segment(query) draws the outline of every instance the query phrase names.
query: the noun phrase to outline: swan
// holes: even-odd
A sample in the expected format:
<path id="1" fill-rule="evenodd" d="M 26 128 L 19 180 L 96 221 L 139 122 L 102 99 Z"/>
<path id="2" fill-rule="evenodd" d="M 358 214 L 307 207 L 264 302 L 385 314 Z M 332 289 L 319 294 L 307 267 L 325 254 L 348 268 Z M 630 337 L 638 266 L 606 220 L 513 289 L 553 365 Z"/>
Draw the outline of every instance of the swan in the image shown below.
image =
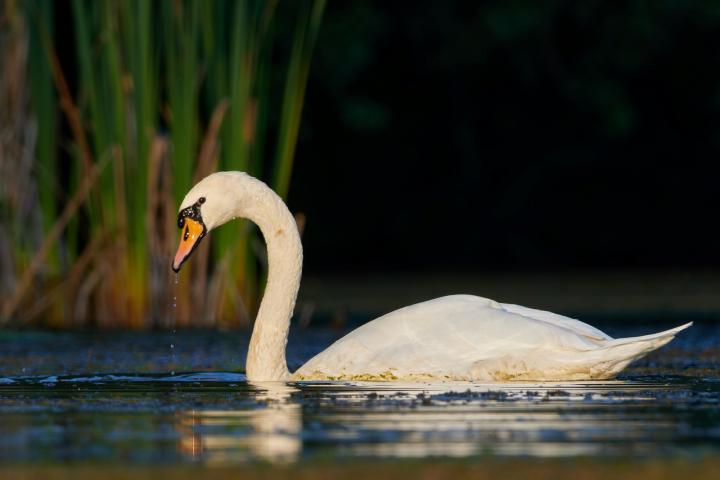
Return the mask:
<path id="1" fill-rule="evenodd" d="M 289 327 L 301 279 L 302 261 L 302 245 L 294 217 L 280 197 L 263 182 L 243 172 L 230 171 L 211 174 L 192 187 L 180 205 L 178 216 L 181 240 L 171 268 L 177 272 L 209 231 L 238 217 L 249 219 L 259 226 L 266 243 L 269 267 L 266 289 L 256 317 L 247 355 L 246 374 L 249 381 L 321 380 L 373 380 L 524 381 L 610 380 L 631 362 L 671 341 L 678 332 L 689 327 L 690 323 L 659 333 L 637 337 L 616 339 L 581 321 L 545 311 L 504 303 L 473 295 L 451 295 L 408 306 L 382 316 L 354 330 L 311 359 L 292 374 L 288 371 L 285 353 Z"/>

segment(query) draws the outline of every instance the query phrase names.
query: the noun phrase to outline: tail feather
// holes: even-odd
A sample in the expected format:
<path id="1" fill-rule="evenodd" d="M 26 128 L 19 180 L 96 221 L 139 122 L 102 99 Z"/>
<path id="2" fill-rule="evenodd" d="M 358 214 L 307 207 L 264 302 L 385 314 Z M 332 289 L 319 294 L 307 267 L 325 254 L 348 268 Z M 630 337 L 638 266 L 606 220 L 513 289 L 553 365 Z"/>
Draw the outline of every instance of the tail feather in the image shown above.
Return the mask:
<path id="1" fill-rule="evenodd" d="M 650 342 L 667 339 L 663 344 L 664 344 L 671 340 L 678 333 L 683 330 L 688 328 L 693 325 L 693 321 L 683 325 L 661 332 L 642 336 L 622 338 L 614 339 L 606 342 L 606 348 L 612 348 L 618 346 L 624 345 L 641 344 L 645 342 Z"/>
<path id="2" fill-rule="evenodd" d="M 604 345 L 595 351 L 595 355 L 602 357 L 597 359 L 599 363 L 594 367 L 595 375 L 599 378 L 612 378 L 631 362 L 644 356 L 650 352 L 666 344 L 672 340 L 676 334 L 683 330 L 692 326 L 692 322 L 661 332 L 642 336 L 614 339 L 606 341 Z"/>

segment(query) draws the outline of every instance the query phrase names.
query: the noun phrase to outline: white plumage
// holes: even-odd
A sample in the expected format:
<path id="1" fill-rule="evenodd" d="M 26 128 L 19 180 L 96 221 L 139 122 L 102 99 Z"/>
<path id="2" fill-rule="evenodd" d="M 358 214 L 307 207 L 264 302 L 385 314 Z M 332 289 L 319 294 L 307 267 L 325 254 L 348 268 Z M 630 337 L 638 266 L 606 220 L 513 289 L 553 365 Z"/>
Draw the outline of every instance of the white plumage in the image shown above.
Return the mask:
<path id="1" fill-rule="evenodd" d="M 556 314 L 470 295 L 447 296 L 409 306 L 387 314 L 356 329 L 310 360 L 292 375 L 287 370 L 285 352 L 289 325 L 300 283 L 302 260 L 302 246 L 294 219 L 281 199 L 261 181 L 241 172 L 220 172 L 204 178 L 186 195 L 180 210 L 195 204 L 200 208 L 204 225 L 210 230 L 237 217 L 248 218 L 260 226 L 268 247 L 269 273 L 265 293 L 256 319 L 247 359 L 247 378 L 254 381 L 347 379 L 358 380 L 420 380 L 543 381 L 608 379 L 615 376 L 632 361 L 665 344 L 691 323 L 660 333 L 639 337 L 616 339 L 583 322 Z"/>
<path id="2" fill-rule="evenodd" d="M 307 362 L 293 376 L 299 379 L 416 379 L 478 380 L 487 381 L 534 380 L 541 381 L 606 379 L 614 377 L 631 361 L 669 342 L 676 333 L 691 324 L 650 336 L 616 340 L 588 324 L 566 317 L 517 305 L 501 304 L 485 298 L 468 295 L 453 295 L 424 302 L 396 310 L 356 329 Z"/>

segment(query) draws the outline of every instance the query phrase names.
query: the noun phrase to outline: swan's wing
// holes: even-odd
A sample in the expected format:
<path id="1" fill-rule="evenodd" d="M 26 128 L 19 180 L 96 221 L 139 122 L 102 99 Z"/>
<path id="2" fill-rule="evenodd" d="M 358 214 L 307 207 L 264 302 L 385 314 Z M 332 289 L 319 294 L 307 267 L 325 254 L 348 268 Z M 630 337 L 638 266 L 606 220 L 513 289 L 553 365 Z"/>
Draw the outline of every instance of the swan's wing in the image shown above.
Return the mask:
<path id="1" fill-rule="evenodd" d="M 604 341 L 605 340 L 612 340 L 612 338 L 600 330 L 588 324 L 573 318 L 567 317 L 550 312 L 512 304 L 499 304 L 503 310 L 513 313 L 568 329 L 578 334 L 594 340 Z"/>
<path id="2" fill-rule="evenodd" d="M 376 379 L 381 378 L 472 378 L 471 370 L 477 362 L 513 356 L 529 361 L 541 357 L 549 351 L 586 351 L 597 347 L 596 343 L 568 328 L 510 311 L 492 300 L 468 295 L 455 295 L 440 298 L 396 310 L 362 326 L 339 340 L 302 366 L 296 374 L 296 378 Z"/>

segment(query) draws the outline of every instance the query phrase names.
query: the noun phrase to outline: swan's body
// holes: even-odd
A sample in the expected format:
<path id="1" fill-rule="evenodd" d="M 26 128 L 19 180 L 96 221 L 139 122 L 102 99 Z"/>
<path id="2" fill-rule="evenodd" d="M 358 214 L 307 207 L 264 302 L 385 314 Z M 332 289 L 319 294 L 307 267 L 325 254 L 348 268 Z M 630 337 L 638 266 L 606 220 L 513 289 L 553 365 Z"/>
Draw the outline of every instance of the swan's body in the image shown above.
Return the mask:
<path id="1" fill-rule="evenodd" d="M 512 380 L 583 380 L 612 378 L 633 360 L 669 342 L 682 327 L 651 336 L 616 340 L 591 326 L 580 321 L 547 312 L 514 305 L 502 304 L 485 298 L 468 295 L 452 295 L 413 305 L 394 311 L 356 329 L 310 360 L 295 373 L 294 377 L 300 379 L 435 379 L 507 381 Z"/>
<path id="2" fill-rule="evenodd" d="M 282 200 L 262 182 L 242 172 L 220 172 L 204 178 L 186 196 L 180 208 L 179 224 L 186 231 L 172 267 L 177 271 L 206 232 L 237 217 L 249 218 L 259 226 L 267 243 L 269 264 L 268 282 L 255 324 L 248 353 L 246 371 L 248 379 L 257 381 L 294 379 L 417 380 L 423 379 L 500 381 L 517 380 L 535 380 L 539 381 L 608 379 L 615 376 L 630 362 L 667 343 L 691 323 L 660 333 L 639 337 L 614 339 L 588 324 L 560 315 L 469 295 L 448 296 L 409 306 L 387 314 L 353 331 L 310 360 L 294 374 L 290 374 L 286 366 L 285 351 L 289 326 L 300 282 L 302 262 L 302 246 L 294 219 Z"/>

